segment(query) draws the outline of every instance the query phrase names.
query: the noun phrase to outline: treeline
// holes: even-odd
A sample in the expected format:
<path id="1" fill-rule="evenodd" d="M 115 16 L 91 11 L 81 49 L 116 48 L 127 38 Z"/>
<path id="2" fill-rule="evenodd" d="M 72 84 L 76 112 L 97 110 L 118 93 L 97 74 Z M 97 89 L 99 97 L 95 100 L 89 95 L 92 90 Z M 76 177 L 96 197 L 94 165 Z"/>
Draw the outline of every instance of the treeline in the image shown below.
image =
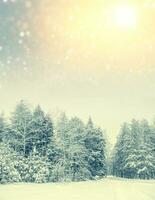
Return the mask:
<path id="1" fill-rule="evenodd" d="M 112 161 L 112 174 L 115 176 L 129 178 L 133 178 L 148 179 L 155 178 L 155 123 L 151 124 L 149 124 L 147 120 L 140 121 L 132 120 L 132 122 L 130 123 L 124 123 L 122 127 L 114 149 Z"/>
<path id="2" fill-rule="evenodd" d="M 108 143 L 103 131 L 99 128 L 95 127 L 91 119 L 89 119 L 87 124 L 84 124 L 80 119 L 76 117 L 70 119 L 62 112 L 57 121 L 54 123 L 49 115 L 44 112 L 39 105 L 31 111 L 30 107 L 22 101 L 17 106 L 11 115 L 10 119 L 6 119 L 2 114 L 0 117 L 0 183 L 23 182 L 39 183 L 73 181 L 81 181 L 98 179 L 106 176 L 109 174 L 120 177 L 128 178 L 155 179 L 155 123 L 149 124 L 146 120 L 140 121 L 132 120 L 131 123 L 124 123 L 121 128 L 119 135 L 110 160 L 108 158 L 109 152 L 107 152 Z"/>
<path id="3" fill-rule="evenodd" d="M 80 181 L 91 180 L 104 177 L 107 173 L 106 156 L 106 142 L 101 129 L 95 127 L 91 119 L 85 125 L 79 118 L 75 117 L 70 119 L 66 117 L 65 113 L 62 113 L 58 120 L 58 122 L 54 124 L 50 116 L 48 115 L 38 106 L 32 111 L 27 104 L 22 101 L 16 106 L 15 111 L 11 114 L 11 118 L 6 120 L 3 115 L 0 118 L 0 183 L 21 182 L 33 182 L 40 183 L 70 181 Z"/>

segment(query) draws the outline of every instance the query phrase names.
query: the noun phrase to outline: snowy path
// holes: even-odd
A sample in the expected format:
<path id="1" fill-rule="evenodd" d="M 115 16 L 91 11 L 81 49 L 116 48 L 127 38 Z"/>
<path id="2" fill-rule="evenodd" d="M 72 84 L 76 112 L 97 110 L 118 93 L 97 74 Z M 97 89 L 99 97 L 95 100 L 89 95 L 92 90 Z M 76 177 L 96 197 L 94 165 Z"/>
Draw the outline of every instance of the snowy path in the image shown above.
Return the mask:
<path id="1" fill-rule="evenodd" d="M 24 184 L 4 185 L 0 185 L 0 200 L 96 200 L 151 200 L 155 200 L 155 181 L 146 181 L 132 180 L 122 179 L 109 177 L 100 181 L 84 182 L 80 183 L 54 184 Z"/>

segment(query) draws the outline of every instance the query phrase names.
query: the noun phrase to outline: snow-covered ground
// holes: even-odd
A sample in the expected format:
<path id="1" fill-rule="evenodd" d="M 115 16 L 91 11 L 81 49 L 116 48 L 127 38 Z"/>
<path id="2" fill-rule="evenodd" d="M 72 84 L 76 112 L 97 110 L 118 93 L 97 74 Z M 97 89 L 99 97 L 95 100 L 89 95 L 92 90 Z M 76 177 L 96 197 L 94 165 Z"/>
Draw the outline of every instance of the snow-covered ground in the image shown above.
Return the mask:
<path id="1" fill-rule="evenodd" d="M 70 183 L 62 184 L 64 183 L 54 184 L 24 184 L 4 185 L 0 185 L 0 200 L 96 200 L 151 200 L 155 200 L 155 181 L 149 181 L 131 180 L 109 177 L 99 181 L 95 181 L 75 183 Z"/>

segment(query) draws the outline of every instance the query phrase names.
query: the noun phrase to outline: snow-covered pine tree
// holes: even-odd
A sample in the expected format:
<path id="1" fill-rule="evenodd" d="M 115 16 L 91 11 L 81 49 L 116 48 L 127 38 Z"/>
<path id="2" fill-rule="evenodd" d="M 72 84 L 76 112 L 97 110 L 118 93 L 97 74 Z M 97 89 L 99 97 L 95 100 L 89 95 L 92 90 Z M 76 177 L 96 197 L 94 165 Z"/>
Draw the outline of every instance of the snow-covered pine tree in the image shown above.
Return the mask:
<path id="1" fill-rule="evenodd" d="M 29 108 L 24 102 L 25 101 L 20 101 L 20 103 L 16 106 L 15 110 L 12 114 L 11 120 L 11 124 L 9 130 L 10 131 L 9 136 L 9 140 L 11 147 L 13 147 L 15 151 L 16 151 L 22 155 L 24 156 L 28 156 L 31 149 L 30 144 L 30 137 L 32 121 L 32 114 Z"/>
<path id="2" fill-rule="evenodd" d="M 21 178 L 19 173 L 15 167 L 15 162 L 17 158 L 16 153 L 17 152 L 12 151 L 7 144 L 5 144 L 1 142 L 0 145 L 0 183 L 4 184 L 5 183 L 12 183 L 21 181 Z"/>
<path id="3" fill-rule="evenodd" d="M 64 112 L 62 113 L 61 113 L 58 119 L 55 131 L 54 132 L 54 142 L 49 144 L 47 154 L 50 165 L 50 181 L 55 182 L 67 181 L 67 173 L 68 155 L 69 141 L 68 126 L 69 120 Z"/>
<path id="4" fill-rule="evenodd" d="M 140 124 L 138 120 L 133 119 L 131 122 L 130 127 L 131 125 L 131 140 L 133 148 L 138 148 L 141 142 L 141 137 L 142 137 Z"/>
<path id="5" fill-rule="evenodd" d="M 147 121 L 143 120 L 140 124 L 137 120 L 132 120 L 131 124 L 124 123 L 124 124 L 121 129 L 121 134 L 120 134 L 116 144 L 115 149 L 113 160 L 113 174 L 117 176 L 129 178 L 142 178 L 146 179 L 152 178 L 154 177 L 155 161 L 150 146 L 150 141 L 149 137 L 152 132 L 150 127 Z"/>
<path id="6" fill-rule="evenodd" d="M 2 113 L 0 116 L 0 142 L 3 142 L 5 138 L 6 134 L 6 123 L 4 117 L 4 116 Z"/>
<path id="7" fill-rule="evenodd" d="M 88 168 L 92 175 L 92 178 L 101 177 L 106 176 L 107 172 L 106 159 L 105 155 L 106 153 L 106 147 L 105 140 L 103 136 L 103 132 L 99 129 L 95 128 L 91 119 L 90 117 L 89 120 L 85 129 L 85 146 L 87 150 L 87 154 L 86 156 L 88 163 Z"/>
<path id="8" fill-rule="evenodd" d="M 149 179 L 154 177 L 155 171 L 155 160 L 152 149 L 152 140 L 151 136 L 153 135 L 153 131 L 147 120 L 145 120 L 145 119 L 141 121 L 139 125 L 140 127 L 140 132 L 138 140 L 139 140 L 138 148 L 136 156 L 136 170 L 137 176 L 138 178 Z"/>
<path id="9" fill-rule="evenodd" d="M 115 153 L 113 167 L 113 171 L 114 175 L 122 177 L 130 178 L 134 178 L 136 174 L 135 164 L 134 162 L 135 156 L 134 156 L 136 151 L 137 151 L 138 146 L 136 145 L 138 142 L 139 126 L 136 125 L 138 125 L 137 121 L 133 120 L 132 120 L 131 124 L 126 123 L 125 122 L 121 128 L 120 134 L 117 140 L 117 142 L 115 148 Z M 132 167 L 128 167 L 130 166 L 126 163 L 128 162 L 132 162 Z M 135 141 L 135 136 L 138 139 L 136 140 Z"/>
<path id="10" fill-rule="evenodd" d="M 34 111 L 32 119 L 31 127 L 30 138 L 30 142 L 33 150 L 35 148 L 39 155 L 44 156 L 46 155 L 48 146 L 52 141 L 53 139 L 53 124 L 51 118 L 47 115 L 44 112 L 41 108 L 40 106 L 37 106 Z"/>
<path id="11" fill-rule="evenodd" d="M 29 182 L 41 183 L 45 183 L 49 181 L 50 176 L 49 165 L 47 161 L 47 158 L 46 157 L 42 157 L 38 155 L 34 151 L 30 157 L 29 155 L 28 162 L 29 168 L 28 172 L 29 176 Z"/>
<path id="12" fill-rule="evenodd" d="M 70 143 L 68 151 L 69 165 L 69 175 L 72 181 L 74 181 L 87 180 L 91 178 L 91 172 L 89 171 L 88 162 L 86 159 L 87 152 L 88 152 L 86 147 L 85 146 L 85 130 L 83 122 L 78 118 L 76 116 L 69 121 L 69 129 Z"/>
<path id="13" fill-rule="evenodd" d="M 151 131 L 148 137 L 148 143 L 154 156 L 154 160 L 155 158 L 155 119 L 153 123 L 151 126 Z"/>
<path id="14" fill-rule="evenodd" d="M 62 148 L 55 143 L 51 142 L 48 146 L 47 153 L 47 159 L 49 160 L 47 160 L 49 168 L 49 181 L 52 182 L 58 182 L 65 181 L 65 167 L 64 162 L 65 164 L 64 155 Z"/>
<path id="15" fill-rule="evenodd" d="M 56 131 L 56 139 L 58 143 L 58 144 L 62 146 L 63 145 L 64 150 L 68 148 L 69 144 L 69 136 L 68 132 L 69 126 L 69 120 L 66 115 L 65 112 L 62 112 L 59 117 L 57 122 Z"/>
<path id="16" fill-rule="evenodd" d="M 86 180 L 91 178 L 91 174 L 88 168 L 88 163 L 86 159 L 87 150 L 85 147 L 84 141 L 85 137 L 84 125 L 82 121 L 76 117 L 75 117 L 70 120 L 68 120 L 65 114 L 62 114 L 62 115 L 58 122 L 57 131 L 57 140 L 59 148 L 59 152 L 60 152 L 58 161 L 55 166 L 56 166 L 54 170 L 55 174 L 57 174 L 57 178 L 61 181 L 73 181 Z"/>
<path id="17" fill-rule="evenodd" d="M 46 157 L 42 157 L 38 155 L 33 152 L 30 156 L 25 158 L 25 157 L 22 156 L 17 158 L 15 162 L 14 160 L 14 166 L 16 170 L 17 170 L 20 175 L 21 181 L 23 182 L 40 183 L 45 183 L 49 181 L 50 175 L 49 166 Z"/>
<path id="18" fill-rule="evenodd" d="M 137 153 L 136 161 L 137 177 L 143 179 L 147 179 L 154 178 L 155 172 L 155 160 L 152 153 L 148 147 L 144 144 L 142 145 L 141 145 Z"/>

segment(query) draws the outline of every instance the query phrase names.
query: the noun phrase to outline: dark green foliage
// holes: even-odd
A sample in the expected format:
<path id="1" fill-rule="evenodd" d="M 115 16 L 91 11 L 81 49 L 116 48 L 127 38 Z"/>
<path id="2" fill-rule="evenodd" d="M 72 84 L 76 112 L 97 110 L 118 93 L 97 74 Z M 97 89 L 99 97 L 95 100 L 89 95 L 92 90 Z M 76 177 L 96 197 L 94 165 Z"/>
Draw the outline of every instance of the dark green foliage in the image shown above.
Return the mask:
<path id="1" fill-rule="evenodd" d="M 132 120 L 131 124 L 124 123 L 124 124 L 121 129 L 121 131 L 114 149 L 113 162 L 113 175 L 121 177 L 132 178 L 148 179 L 153 178 L 155 177 L 155 157 L 153 149 L 154 144 L 155 144 L 153 140 L 152 141 L 152 137 L 154 137 L 153 127 L 149 125 L 147 121 L 145 119 L 141 122 L 135 121 L 137 120 Z"/>
<path id="2" fill-rule="evenodd" d="M 9 137 L 10 135 L 9 141 L 11 146 L 15 151 L 24 156 L 28 156 L 28 155 L 30 151 L 30 137 L 32 121 L 32 115 L 30 110 L 26 104 L 22 101 L 16 106 L 16 107 L 14 112 L 12 113 L 10 129 L 10 132 Z"/>
<path id="3" fill-rule="evenodd" d="M 87 158 L 90 172 L 91 172 L 93 178 L 96 177 L 101 177 L 106 176 L 107 172 L 106 162 L 105 153 L 105 140 L 104 140 L 102 131 L 99 129 L 94 128 L 93 124 L 91 120 L 90 118 L 86 128 L 85 134 L 85 146 L 88 152 L 87 154 Z"/>
<path id="4" fill-rule="evenodd" d="M 4 117 L 2 114 L 0 117 L 0 142 L 3 142 L 5 138 L 6 124 L 4 118 Z"/>
<path id="5" fill-rule="evenodd" d="M 31 131 L 30 138 L 31 146 L 36 149 L 36 150 L 41 156 L 45 156 L 47 151 L 47 148 L 51 141 L 53 136 L 53 125 L 51 120 L 49 116 L 44 113 L 42 109 L 41 109 L 39 105 L 34 111 L 33 116 L 31 127 Z"/>
<path id="6" fill-rule="evenodd" d="M 15 182 L 34 182 L 38 183 L 68 181 L 82 181 L 100 178 L 106 176 L 106 172 L 105 141 L 102 131 L 99 129 L 95 128 L 91 120 L 89 122 L 86 126 L 80 119 L 76 117 L 68 119 L 64 113 L 61 116 L 56 127 L 54 128 L 51 118 L 38 106 L 32 112 L 28 105 L 22 100 L 16 107 L 11 117 L 10 123 L 6 123 L 2 116 L 0 119 L 0 143 L 5 151 L 7 156 L 4 156 L 4 151 L 0 150 L 0 167 L 1 171 L 0 178 L 0 183 Z"/>
<path id="7" fill-rule="evenodd" d="M 8 183 L 17 182 L 21 181 L 21 179 L 20 175 L 14 165 L 14 164 L 16 157 L 16 153 L 11 150 L 8 145 L 1 143 L 0 144 L 0 183 L 5 184 L 3 183 Z"/>

